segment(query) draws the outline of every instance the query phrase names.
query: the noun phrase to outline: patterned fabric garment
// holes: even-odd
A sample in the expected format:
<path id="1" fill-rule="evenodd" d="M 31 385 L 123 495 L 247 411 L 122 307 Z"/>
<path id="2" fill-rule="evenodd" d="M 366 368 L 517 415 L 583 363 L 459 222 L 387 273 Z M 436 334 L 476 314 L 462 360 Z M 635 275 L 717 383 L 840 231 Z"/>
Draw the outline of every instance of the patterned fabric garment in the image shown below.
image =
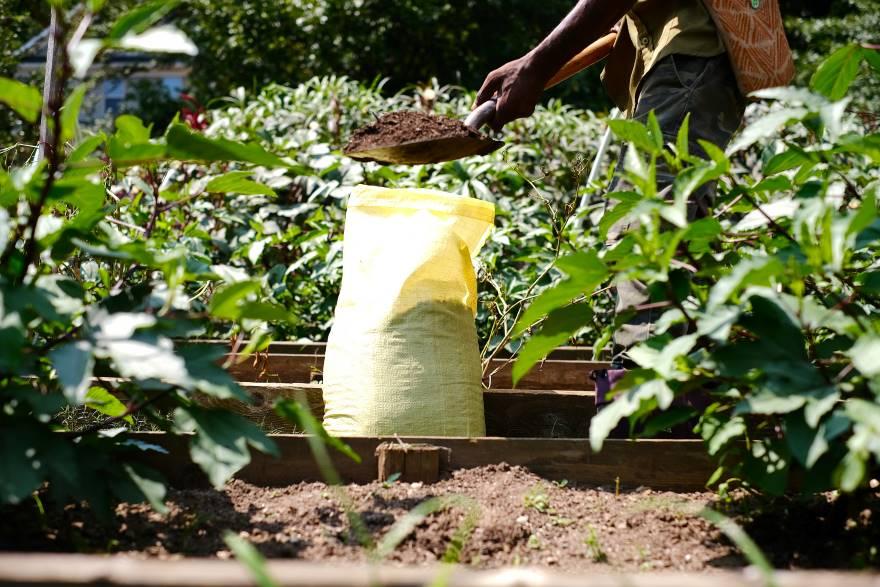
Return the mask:
<path id="1" fill-rule="evenodd" d="M 744 95 L 765 88 L 787 85 L 794 78 L 795 68 L 790 48 L 785 33 L 778 0 L 704 0 L 726 46 L 741 91 Z"/>
<path id="2" fill-rule="evenodd" d="M 602 78 L 609 96 L 623 110 L 631 113 L 635 107 L 642 79 L 661 61 L 672 54 L 708 57 L 728 53 L 733 69 L 735 81 L 743 95 L 765 88 L 788 84 L 794 76 L 794 67 L 777 0 L 639 0 L 624 20 L 622 30 L 608 59 Z"/>

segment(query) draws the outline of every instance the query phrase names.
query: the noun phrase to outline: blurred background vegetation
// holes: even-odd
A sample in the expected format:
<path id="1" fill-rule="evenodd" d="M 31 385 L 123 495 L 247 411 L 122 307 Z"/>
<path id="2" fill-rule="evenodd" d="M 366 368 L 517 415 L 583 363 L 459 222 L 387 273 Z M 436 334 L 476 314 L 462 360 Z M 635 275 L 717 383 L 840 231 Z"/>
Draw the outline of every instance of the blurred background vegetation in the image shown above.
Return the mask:
<path id="1" fill-rule="evenodd" d="M 296 85 L 316 76 L 341 75 L 366 83 L 387 77 L 386 89 L 391 92 L 436 78 L 440 84 L 453 84 L 476 90 L 489 70 L 526 52 L 553 27 L 573 4 L 573 0 L 334 0 L 188 0 L 169 17 L 193 39 L 202 52 L 193 61 L 187 91 L 205 103 L 240 86 L 254 94 L 267 84 Z M 818 61 L 835 47 L 851 41 L 876 42 L 876 31 L 880 29 L 880 0 L 780 0 L 791 43 L 796 52 L 801 78 L 807 77 Z M 0 75 L 12 75 L 22 57 L 15 52 L 47 26 L 48 13 L 44 3 L 31 0 L 0 0 Z M 611 106 L 600 85 L 598 67 L 548 93 L 547 99 L 558 98 L 578 107 L 601 112 Z M 130 111 L 162 128 L 181 105 L 178 99 L 141 83 L 136 100 L 129 100 Z M 29 140 L 4 113 L 0 119 L 0 145 Z M 136 0 L 120 0 L 107 6 L 102 23 L 113 22 L 116 15 L 137 4 Z M 854 95 L 876 95 L 879 88 L 870 80 Z"/>

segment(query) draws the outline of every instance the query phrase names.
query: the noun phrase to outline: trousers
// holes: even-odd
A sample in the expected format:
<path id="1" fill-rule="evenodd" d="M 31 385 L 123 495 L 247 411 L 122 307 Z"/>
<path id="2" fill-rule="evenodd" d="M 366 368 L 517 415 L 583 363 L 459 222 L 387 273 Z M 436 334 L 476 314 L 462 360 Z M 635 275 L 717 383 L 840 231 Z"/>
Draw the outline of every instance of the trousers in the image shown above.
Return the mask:
<path id="1" fill-rule="evenodd" d="M 705 150 L 698 144 L 701 139 L 724 149 L 742 123 L 746 100 L 740 92 L 727 53 L 714 57 L 701 57 L 682 55 L 670 55 L 661 60 L 641 81 L 635 109 L 631 117 L 644 122 L 653 110 L 666 141 L 675 143 L 680 127 L 689 113 L 689 149 L 692 154 L 706 157 Z M 613 338 L 613 365 L 618 368 L 628 367 L 626 353 L 628 349 L 650 337 L 656 321 L 661 314 L 660 310 L 638 311 L 617 330 Z M 617 284 L 615 314 L 627 313 L 650 302 L 650 295 L 644 282 L 631 281 Z M 706 184 L 694 193 L 688 207 L 688 213 L 691 220 L 707 216 L 715 197 L 715 184 Z M 621 221 L 609 230 L 607 245 L 614 246 L 626 232 L 638 228 L 633 221 Z M 670 188 L 675 178 L 661 160 L 658 164 L 657 175 L 658 192 Z M 628 189 L 618 174 L 612 185 L 612 191 Z"/>

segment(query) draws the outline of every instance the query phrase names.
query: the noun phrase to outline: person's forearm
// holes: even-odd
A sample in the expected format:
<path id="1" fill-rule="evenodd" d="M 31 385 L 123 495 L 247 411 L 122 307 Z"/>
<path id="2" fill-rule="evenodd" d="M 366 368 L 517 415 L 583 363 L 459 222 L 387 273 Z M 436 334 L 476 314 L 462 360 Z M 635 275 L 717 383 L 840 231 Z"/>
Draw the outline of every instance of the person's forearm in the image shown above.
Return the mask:
<path id="1" fill-rule="evenodd" d="M 635 4 L 635 0 L 579 0 L 578 4 L 552 32 L 536 47 L 527 56 L 529 69 L 548 80 L 572 58 L 587 46 L 609 31 Z"/>

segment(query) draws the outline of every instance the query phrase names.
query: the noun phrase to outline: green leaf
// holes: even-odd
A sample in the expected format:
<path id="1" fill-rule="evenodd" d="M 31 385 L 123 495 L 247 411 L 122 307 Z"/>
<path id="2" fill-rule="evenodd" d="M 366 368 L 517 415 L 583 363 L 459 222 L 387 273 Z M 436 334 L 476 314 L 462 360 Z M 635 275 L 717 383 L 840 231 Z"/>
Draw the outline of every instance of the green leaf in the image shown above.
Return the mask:
<path id="1" fill-rule="evenodd" d="M 625 375 L 623 379 L 617 382 L 615 389 L 620 392 L 613 402 L 601 410 L 591 419 L 589 435 L 591 447 L 596 452 L 600 451 L 608 435 L 618 424 L 622 419 L 630 416 L 643 408 L 643 404 L 654 402 L 662 409 L 669 408 L 675 395 L 664 380 L 650 377 L 655 377 L 650 371 L 638 370 L 632 370 Z"/>
<path id="2" fill-rule="evenodd" d="M 821 63 L 811 78 L 810 85 L 811 89 L 824 95 L 832 100 L 839 100 L 844 97 L 858 74 L 863 56 L 863 50 L 859 44 L 850 44 L 837 50 Z"/>
<path id="3" fill-rule="evenodd" d="M 179 430 L 194 430 L 195 434 L 190 443 L 190 453 L 193 461 L 204 470 L 214 487 L 220 489 L 237 472 L 251 461 L 251 457 L 248 446 L 274 456 L 279 456 L 277 446 L 255 425 L 242 416 L 223 410 L 210 410 L 193 406 L 177 408 L 174 413 L 174 422 Z"/>
<path id="4" fill-rule="evenodd" d="M 192 131 L 184 125 L 179 123 L 174 123 L 169 127 L 166 137 L 168 155 L 179 160 L 210 161 L 242 161 L 272 167 L 284 167 L 287 165 L 280 158 L 266 151 L 257 144 L 246 144 L 224 139 L 212 139 Z"/>
<path id="5" fill-rule="evenodd" d="M 232 284 L 216 292 L 212 298 L 209 308 L 210 313 L 217 317 L 232 320 L 238 320 L 241 315 L 241 308 L 242 302 L 245 302 L 249 296 L 259 293 L 262 289 L 261 282 L 250 280 Z"/>
<path id="6" fill-rule="evenodd" d="M 104 388 L 99 386 L 93 386 L 89 390 L 85 397 L 85 405 L 90 408 L 108 416 L 116 418 L 121 416 L 126 413 L 127 409 L 125 405 L 119 399 Z M 130 425 L 134 424 L 133 418 L 129 415 L 123 419 Z"/>
<path id="7" fill-rule="evenodd" d="M 46 475 L 46 466 L 39 451 L 41 444 L 40 429 L 29 420 L 20 421 L 0 418 L 0 503 L 17 504 L 27 497 L 41 485 Z"/>
<path id="8" fill-rule="evenodd" d="M 730 416 L 719 417 L 714 414 L 705 414 L 702 418 L 700 424 L 700 432 L 707 446 L 707 451 L 710 456 L 714 456 L 718 454 L 732 441 L 745 435 L 747 430 L 745 420 L 739 416 L 728 417 Z"/>
<path id="9" fill-rule="evenodd" d="M 156 0 L 142 5 L 123 14 L 112 26 L 107 36 L 107 41 L 118 41 L 127 35 L 141 33 L 160 20 L 178 4 L 180 0 Z"/>
<path id="10" fill-rule="evenodd" d="M 812 162 L 812 158 L 804 151 L 797 147 L 791 146 L 786 150 L 772 157 L 764 166 L 763 172 L 765 176 L 777 174 Z"/>
<path id="11" fill-rule="evenodd" d="M 331 436 L 311 412 L 298 401 L 294 400 L 280 400 L 275 403 L 274 410 L 278 415 L 297 425 L 300 429 L 321 439 L 324 443 L 357 463 L 361 463 L 362 459 L 351 447 L 338 438 Z"/>
<path id="12" fill-rule="evenodd" d="M 846 353 L 852 360 L 855 367 L 865 376 L 872 377 L 880 374 L 880 336 L 868 334 L 863 336 L 858 339 L 853 347 Z"/>
<path id="13" fill-rule="evenodd" d="M 34 123 L 39 119 L 42 108 L 42 97 L 38 90 L 20 82 L 8 78 L 0 77 L 0 103 L 5 104 L 25 120 L 30 123 Z"/>
<path id="14" fill-rule="evenodd" d="M 49 357 L 55 369 L 65 396 L 71 404 L 78 405 L 84 402 L 87 394 L 92 376 L 94 364 L 93 347 L 86 341 L 77 341 L 64 344 L 51 351 Z"/>
<path id="15" fill-rule="evenodd" d="M 522 377 L 527 374 L 536 363 L 545 357 L 553 350 L 567 341 L 585 324 L 592 319 L 593 313 L 588 304 L 580 303 L 552 310 L 538 332 L 532 335 L 518 353 L 512 371 L 514 387 Z"/>
<path id="16" fill-rule="evenodd" d="M 690 159 L 690 153 L 689 149 L 690 135 L 689 129 L 690 125 L 690 118 L 691 114 L 689 111 L 684 118 L 677 134 L 676 144 L 676 148 L 679 158 L 686 161 Z"/>
<path id="17" fill-rule="evenodd" d="M 805 107 L 793 107 L 772 112 L 758 119 L 740 132 L 738 136 L 728 148 L 726 153 L 731 154 L 747 149 L 760 140 L 777 135 L 781 128 L 801 120 L 811 112 Z"/>
<path id="18" fill-rule="evenodd" d="M 281 306 L 270 302 L 246 302 L 240 306 L 238 320 L 254 320 L 270 322 L 296 323 L 296 319 L 288 310 Z"/>
<path id="19" fill-rule="evenodd" d="M 845 492 L 852 492 L 860 487 L 867 473 L 867 458 L 863 455 L 853 452 L 848 452 L 840 463 L 834 474 L 836 484 Z"/>
<path id="20" fill-rule="evenodd" d="M 172 25 L 162 25 L 147 30 L 141 33 L 127 35 L 114 44 L 125 50 L 159 53 L 169 53 L 193 56 L 198 55 L 198 49 L 191 39 L 180 29 Z"/>
<path id="21" fill-rule="evenodd" d="M 608 123 L 613 133 L 619 138 L 634 145 L 638 150 L 654 155 L 659 154 L 663 146 L 661 134 L 661 143 L 658 145 L 653 135 L 644 124 L 634 120 L 624 119 L 616 119 L 614 120 L 609 120 Z"/>
<path id="22" fill-rule="evenodd" d="M 246 179 L 253 174 L 249 171 L 234 171 L 213 179 L 206 185 L 206 191 L 213 193 L 235 193 L 245 195 L 257 195 L 276 196 L 274 190 L 262 184 Z"/>
<path id="23" fill-rule="evenodd" d="M 277 587 L 277 583 L 272 579 L 268 571 L 266 561 L 255 547 L 250 543 L 227 529 L 223 536 L 224 541 L 230 550 L 235 556 L 248 570 L 252 578 L 258 587 Z"/>
<path id="24" fill-rule="evenodd" d="M 136 487 L 142 498 L 149 502 L 152 508 L 159 514 L 166 514 L 170 509 L 165 505 L 166 489 L 164 481 L 160 475 L 151 469 L 138 463 L 124 463 L 121 468 L 127 477 L 127 480 Z"/>
<path id="25" fill-rule="evenodd" d="M 775 578 L 774 569 L 760 548 L 736 522 L 714 510 L 707 508 L 700 511 L 700 516 L 717 526 L 736 546 L 748 560 L 762 575 L 766 587 L 777 587 L 778 583 Z"/>
<path id="26" fill-rule="evenodd" d="M 69 142 L 75 138 L 79 122 L 79 118 L 80 112 L 84 98 L 88 89 L 87 85 L 81 84 L 71 93 L 65 101 L 62 111 L 61 119 L 62 137 L 62 142 Z"/>
<path id="27" fill-rule="evenodd" d="M 754 440 L 751 446 L 751 451 L 747 454 L 744 464 L 743 470 L 749 479 L 755 483 L 759 488 L 773 495 L 782 495 L 787 487 L 790 464 L 790 457 L 787 447 L 782 442 L 773 440 Z"/>
<path id="28" fill-rule="evenodd" d="M 122 115 L 116 118 L 115 123 L 116 132 L 114 136 L 124 143 L 134 145 L 148 143 L 150 140 L 152 125 L 146 128 L 140 118 L 132 115 Z"/>
<path id="29" fill-rule="evenodd" d="M 87 138 L 80 142 L 68 156 L 66 161 L 69 163 L 78 163 L 82 162 L 105 142 L 108 138 L 102 133 Z M 99 163 L 103 166 L 103 162 Z"/>
<path id="30" fill-rule="evenodd" d="M 555 309 L 566 306 L 578 296 L 591 293 L 608 277 L 608 269 L 594 250 L 583 253 L 578 253 L 557 259 L 556 266 L 570 276 L 558 284 L 546 290 L 539 295 L 523 314 L 515 326 L 515 332 L 519 334 Z"/>

